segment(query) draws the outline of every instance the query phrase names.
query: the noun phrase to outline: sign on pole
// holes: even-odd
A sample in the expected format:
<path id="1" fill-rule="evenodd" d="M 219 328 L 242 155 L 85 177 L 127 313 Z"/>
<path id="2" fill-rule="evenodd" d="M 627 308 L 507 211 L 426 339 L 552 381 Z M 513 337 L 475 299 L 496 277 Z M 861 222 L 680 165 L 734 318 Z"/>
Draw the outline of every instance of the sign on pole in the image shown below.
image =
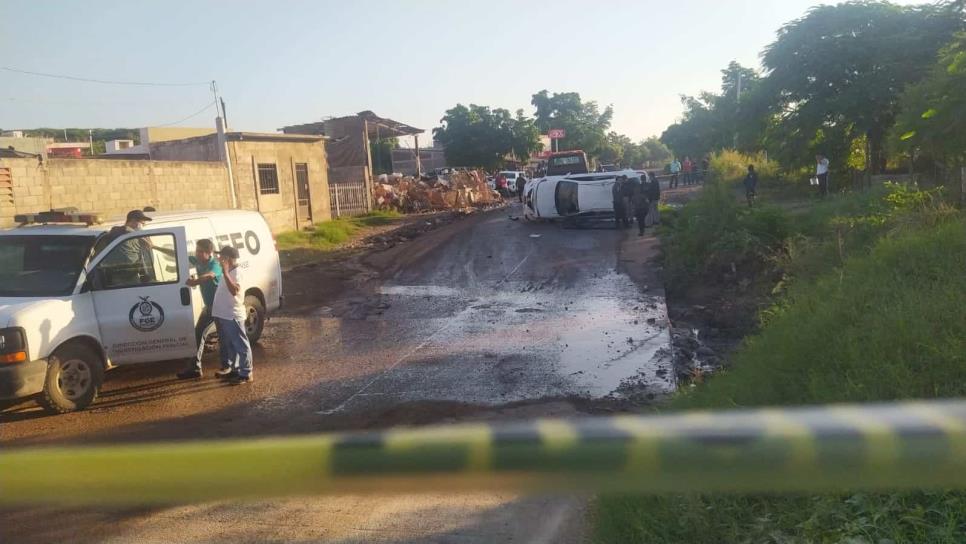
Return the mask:
<path id="1" fill-rule="evenodd" d="M 561 139 L 566 137 L 566 133 L 565 129 L 551 129 L 547 132 L 550 139 Z"/>

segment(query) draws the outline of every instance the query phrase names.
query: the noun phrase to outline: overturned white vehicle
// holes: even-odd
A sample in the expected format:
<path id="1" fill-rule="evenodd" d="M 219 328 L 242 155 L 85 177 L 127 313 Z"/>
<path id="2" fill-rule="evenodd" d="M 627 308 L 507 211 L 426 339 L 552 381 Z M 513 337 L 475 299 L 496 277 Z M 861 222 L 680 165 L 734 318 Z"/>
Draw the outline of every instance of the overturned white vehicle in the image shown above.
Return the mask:
<path id="1" fill-rule="evenodd" d="M 588 173 L 560 176 L 551 176 L 532 180 L 524 187 L 524 217 L 529 220 L 542 220 L 563 219 L 573 223 L 583 219 L 610 219 L 614 218 L 613 199 L 613 186 L 618 176 L 626 176 L 633 181 L 640 182 L 643 174 L 634 170 L 621 170 L 610 172 Z"/>

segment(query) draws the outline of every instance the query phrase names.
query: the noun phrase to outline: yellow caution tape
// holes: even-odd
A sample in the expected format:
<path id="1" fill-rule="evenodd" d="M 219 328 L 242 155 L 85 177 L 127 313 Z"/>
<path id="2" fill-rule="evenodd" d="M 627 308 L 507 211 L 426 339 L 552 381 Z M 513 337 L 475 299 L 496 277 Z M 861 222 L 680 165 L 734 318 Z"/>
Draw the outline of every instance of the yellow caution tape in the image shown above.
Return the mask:
<path id="1" fill-rule="evenodd" d="M 10 449 L 0 452 L 0 504 L 53 503 L 164 503 L 227 499 L 249 499 L 313 494 L 392 493 L 487 490 L 659 493 L 678 492 L 814 492 L 850 489 L 966 488 L 966 402 L 926 402 L 775 410 L 760 410 L 517 422 L 504 424 L 470 424 L 375 432 L 238 440 Z"/>

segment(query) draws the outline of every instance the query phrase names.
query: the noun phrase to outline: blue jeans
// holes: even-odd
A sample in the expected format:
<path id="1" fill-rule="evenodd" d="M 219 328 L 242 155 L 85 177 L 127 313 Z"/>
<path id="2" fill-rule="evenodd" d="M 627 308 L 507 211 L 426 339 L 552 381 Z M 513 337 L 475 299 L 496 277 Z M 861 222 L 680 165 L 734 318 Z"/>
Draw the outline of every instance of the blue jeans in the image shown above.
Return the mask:
<path id="1" fill-rule="evenodd" d="M 188 367 L 202 373 L 202 360 L 205 348 L 205 338 L 211 334 L 211 332 L 216 332 L 220 338 L 221 332 L 216 319 L 211 316 L 210 307 L 205 307 L 199 319 L 196 329 L 196 341 L 198 348 L 195 359 Z M 227 368 L 224 363 L 227 359 L 227 351 L 226 344 L 219 340 L 218 344 L 219 348 L 219 360 L 222 365 L 222 369 Z"/>
<path id="2" fill-rule="evenodd" d="M 247 377 L 252 373 L 253 361 L 252 350 L 245 329 L 244 320 L 226 319 L 215 317 L 215 323 L 220 327 L 219 334 L 219 341 L 225 350 L 222 360 L 222 368 L 235 368 L 240 376 Z"/>

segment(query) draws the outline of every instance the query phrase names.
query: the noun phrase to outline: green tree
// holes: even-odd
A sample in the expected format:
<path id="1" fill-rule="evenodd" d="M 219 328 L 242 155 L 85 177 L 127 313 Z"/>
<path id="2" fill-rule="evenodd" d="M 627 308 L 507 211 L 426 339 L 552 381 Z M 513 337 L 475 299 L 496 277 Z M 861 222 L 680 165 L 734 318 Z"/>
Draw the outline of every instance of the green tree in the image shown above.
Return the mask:
<path id="1" fill-rule="evenodd" d="M 640 145 L 643 155 L 643 161 L 660 164 L 670 161 L 673 155 L 670 149 L 658 137 L 652 136 L 643 141 Z"/>
<path id="2" fill-rule="evenodd" d="M 961 33 L 940 53 L 938 61 L 924 80 L 906 89 L 901 98 L 897 122 L 891 135 L 896 149 L 914 155 L 923 155 L 944 165 L 959 166 L 966 162 L 966 33 Z"/>
<path id="3" fill-rule="evenodd" d="M 590 157 L 599 158 L 608 145 L 607 132 L 610 127 L 613 116 L 613 107 L 607 106 L 602 112 L 595 101 L 583 101 L 578 93 L 572 92 L 550 94 L 546 89 L 532 95 L 531 103 L 535 108 L 535 123 L 540 132 L 546 134 L 549 129 L 564 129 L 567 136 L 558 142 L 559 150 L 584 150 Z"/>
<path id="4" fill-rule="evenodd" d="M 444 146 L 446 158 L 449 164 L 461 166 L 477 166 L 489 169 L 496 169 L 504 164 L 508 155 L 515 155 L 518 159 L 525 160 L 532 153 L 540 148 L 539 133 L 532 121 L 524 116 L 522 111 L 518 111 L 516 117 L 511 116 L 508 110 L 500 108 L 492 109 L 486 106 L 457 104 L 454 108 L 447 110 L 441 121 L 441 126 L 433 130 L 434 138 Z"/>
<path id="5" fill-rule="evenodd" d="M 762 62 L 768 71 L 768 86 L 779 121 L 771 127 L 779 139 L 793 144 L 825 147 L 827 154 L 837 153 L 839 164 L 844 163 L 853 140 L 863 136 L 867 138 L 869 170 L 876 173 L 884 164 L 883 146 L 886 133 L 895 121 L 900 95 L 905 86 L 917 82 L 925 76 L 937 52 L 963 25 L 962 2 L 942 5 L 898 6 L 890 3 L 863 1 L 813 7 L 805 15 L 780 28 L 776 41 L 765 49 Z M 799 164 L 810 162 L 809 153 L 799 149 Z"/>
<path id="6" fill-rule="evenodd" d="M 751 152 L 759 147 L 762 132 L 759 121 L 762 115 L 761 82 L 759 74 L 754 70 L 733 61 L 722 72 L 720 93 L 702 92 L 697 97 L 681 96 L 684 112 L 681 121 L 668 127 L 660 139 L 679 156 L 688 155 L 698 157 L 720 149 L 734 147 Z"/>

